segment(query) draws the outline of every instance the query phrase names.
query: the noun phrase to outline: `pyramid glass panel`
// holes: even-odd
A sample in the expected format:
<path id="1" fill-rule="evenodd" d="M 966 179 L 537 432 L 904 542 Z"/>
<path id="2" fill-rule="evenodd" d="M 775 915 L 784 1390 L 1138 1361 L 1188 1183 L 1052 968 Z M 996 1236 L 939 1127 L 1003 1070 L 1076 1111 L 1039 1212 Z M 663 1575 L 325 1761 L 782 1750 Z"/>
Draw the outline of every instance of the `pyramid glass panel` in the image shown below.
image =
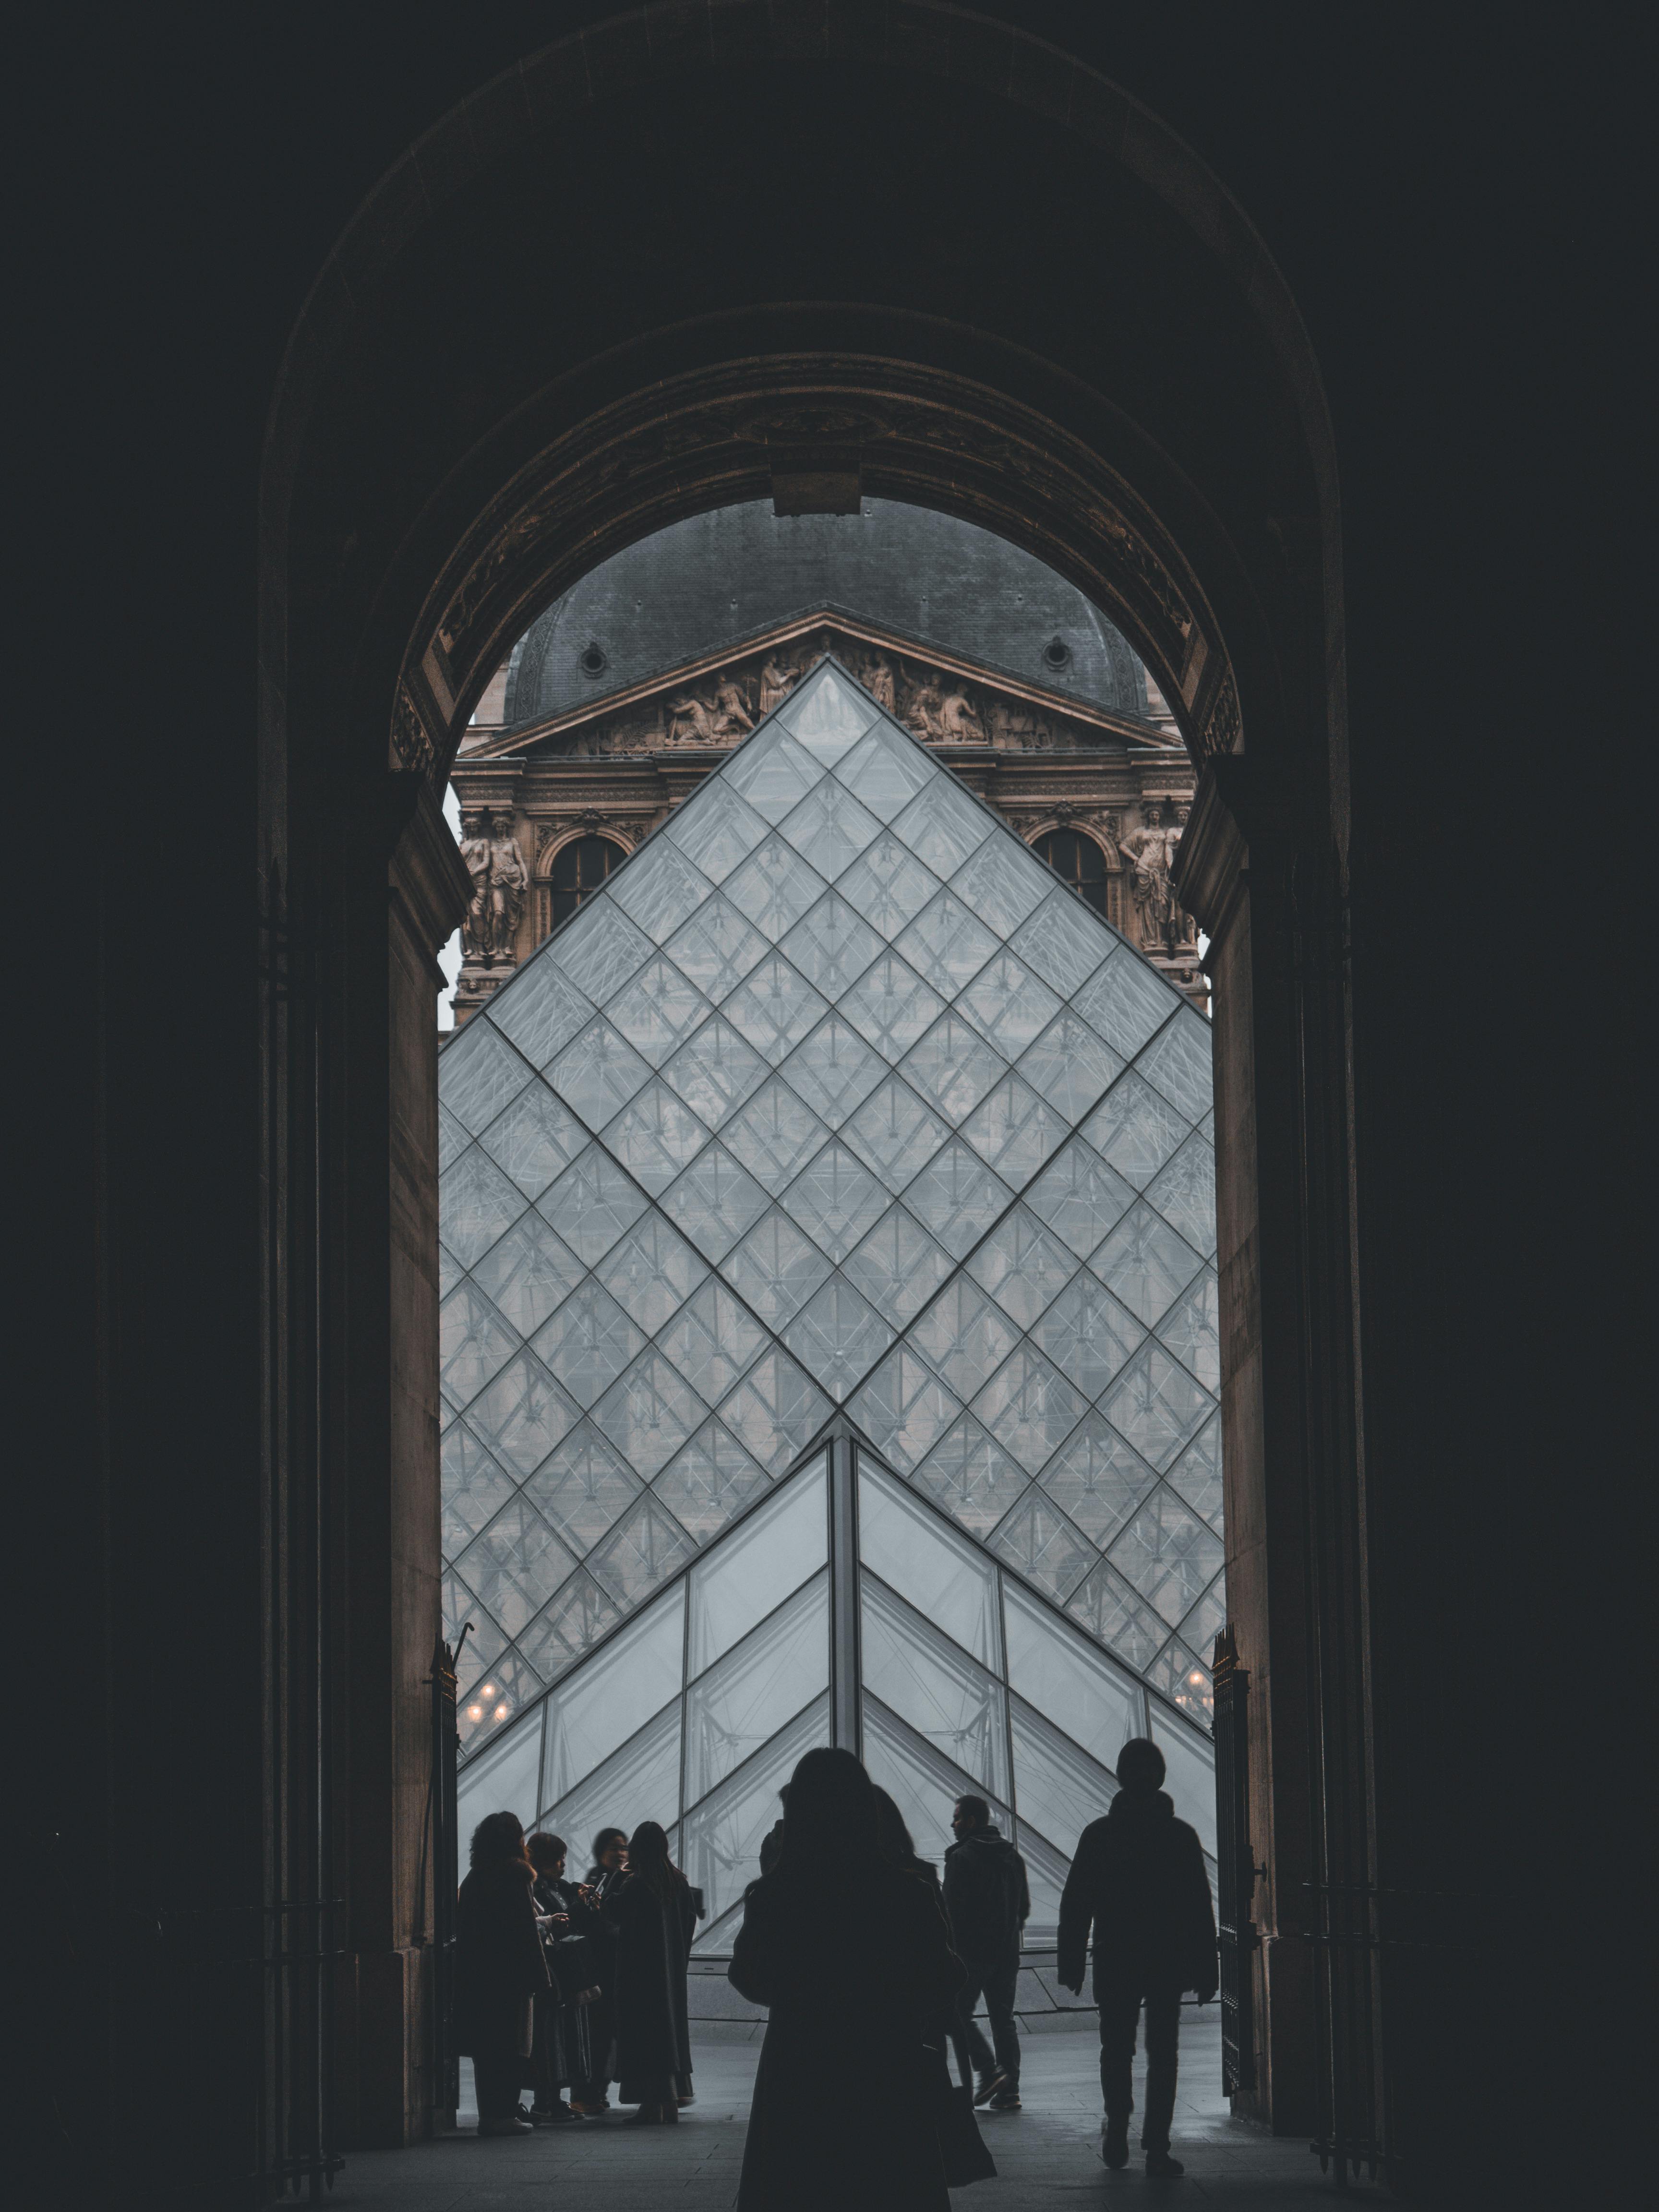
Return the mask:
<path id="1" fill-rule="evenodd" d="M 657 1817 L 711 1907 L 698 1948 L 720 1950 L 794 1759 L 845 1729 L 935 1857 L 957 1794 L 978 1789 L 1023 1841 L 1036 1893 L 1057 1894 L 1077 1825 L 1106 1809 L 1118 1747 L 1151 1725 L 1188 1796 L 1209 1772 L 1207 1650 L 1224 1618 L 1209 1030 L 1170 983 L 843 671 L 824 661 L 518 969 L 441 1052 L 444 1626 L 464 1646 L 465 1786 L 481 1810 L 494 1773 L 568 1832 Z M 852 1577 L 863 1623 L 862 1682 L 830 1698 L 829 1620 Z"/>

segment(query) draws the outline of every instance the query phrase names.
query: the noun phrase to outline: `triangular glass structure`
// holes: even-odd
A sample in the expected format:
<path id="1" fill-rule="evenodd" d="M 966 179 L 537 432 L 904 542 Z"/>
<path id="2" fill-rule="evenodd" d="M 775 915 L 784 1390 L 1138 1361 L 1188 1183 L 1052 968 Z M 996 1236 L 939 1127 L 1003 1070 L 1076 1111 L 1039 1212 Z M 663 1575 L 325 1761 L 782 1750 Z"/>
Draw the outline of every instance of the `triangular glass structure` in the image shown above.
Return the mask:
<path id="1" fill-rule="evenodd" d="M 1208 1023 L 836 664 L 826 659 L 456 1035 L 440 1059 L 445 1614 L 452 1639 L 470 1619 L 461 1711 L 468 1792 L 511 1771 L 525 1806 L 584 1838 L 588 1819 L 677 1818 L 717 1920 L 741 1893 L 789 1762 L 831 1730 L 826 1577 L 835 1580 L 816 1439 L 841 1408 L 862 1444 L 864 1755 L 916 1814 L 971 1785 L 1016 1818 L 1038 1865 L 1063 1873 L 1072 1816 L 1109 1788 L 1118 1719 L 1169 1733 L 1170 1765 L 1208 1757 L 1206 1653 L 1222 1619 L 1218 1318 Z"/>

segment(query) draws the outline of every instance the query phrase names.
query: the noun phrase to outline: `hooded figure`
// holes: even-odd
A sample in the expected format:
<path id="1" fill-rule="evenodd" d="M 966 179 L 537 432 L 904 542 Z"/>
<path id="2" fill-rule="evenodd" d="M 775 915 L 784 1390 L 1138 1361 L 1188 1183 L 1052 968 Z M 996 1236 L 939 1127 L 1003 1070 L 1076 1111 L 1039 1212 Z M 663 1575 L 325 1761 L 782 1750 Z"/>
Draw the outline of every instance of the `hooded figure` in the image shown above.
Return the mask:
<path id="1" fill-rule="evenodd" d="M 789 1783 L 781 1849 L 774 1869 L 750 1887 L 728 1978 L 742 1996 L 769 2008 L 745 2143 L 737 2212 L 949 2212 L 927 2045 L 943 2050 L 963 1977 L 931 1886 L 880 1855 L 873 1790 L 861 1765 L 847 1750 L 819 1748 L 804 1756 Z M 860 2087 L 852 2102 L 834 2093 L 855 2053 Z"/>
<path id="2" fill-rule="evenodd" d="M 1023 1857 L 992 1820 L 987 1801 L 971 1794 L 957 1800 L 951 1824 L 957 1840 L 945 1850 L 943 1893 L 955 1948 L 968 1971 L 969 1983 L 963 1996 L 963 2033 L 978 2081 L 975 2100 L 1000 2111 L 1019 2110 L 1020 2049 L 1014 2018 L 1021 1934 L 1030 1909 L 1028 1879 Z M 972 2016 L 983 1994 L 994 2047 L 988 2044 Z"/>
<path id="3" fill-rule="evenodd" d="M 678 2121 L 679 2102 L 690 2100 L 692 2065 L 688 2020 L 687 1964 L 699 1909 L 697 1897 L 669 1856 L 665 1831 L 655 1821 L 644 1821 L 636 1826 L 628 1844 L 628 1871 L 607 1888 L 600 1910 L 615 1933 L 615 2066 L 622 2103 L 637 2105 L 636 2120 L 647 2124 Z"/>
<path id="4" fill-rule="evenodd" d="M 1091 1928 L 1094 1930 L 1093 1994 L 1099 2007 L 1102 2086 L 1106 2114 L 1101 2155 L 1114 2168 L 1127 2165 L 1133 2060 L 1139 2019 L 1144 2002 L 1148 2068 L 1142 2142 L 1150 2175 L 1175 2175 L 1183 2169 L 1170 2154 L 1170 2130 L 1175 2100 L 1181 1996 L 1188 1989 L 1206 2002 L 1217 1988 L 1217 1941 L 1212 1899 L 1201 1845 L 1194 1829 L 1175 1817 L 1172 1801 L 1160 1787 L 1166 1771 L 1163 1754 L 1149 1739 L 1133 1739 L 1118 1756 L 1119 1790 L 1108 1814 L 1084 1829 L 1063 1892 L 1057 1942 L 1057 1978 L 1074 1993 L 1080 1991 Z"/>

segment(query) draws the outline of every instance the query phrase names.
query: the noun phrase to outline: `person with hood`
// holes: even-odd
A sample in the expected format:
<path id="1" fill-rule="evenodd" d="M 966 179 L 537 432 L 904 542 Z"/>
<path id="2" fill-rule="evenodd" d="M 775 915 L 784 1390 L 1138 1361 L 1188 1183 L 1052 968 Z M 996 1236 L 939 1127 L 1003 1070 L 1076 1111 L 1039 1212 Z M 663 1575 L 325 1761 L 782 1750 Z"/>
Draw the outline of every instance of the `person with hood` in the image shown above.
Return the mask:
<path id="1" fill-rule="evenodd" d="M 969 1983 L 962 1999 L 962 2027 L 977 2080 L 975 2102 L 994 2111 L 1018 2111 L 1021 2051 L 1013 2016 L 1022 1930 L 1031 1907 L 1024 1859 L 992 1820 L 986 1800 L 972 1794 L 957 1800 L 951 1823 L 957 1840 L 945 1852 L 942 1893 L 955 1948 L 967 1970 Z M 983 1994 L 994 2044 L 988 2044 L 973 2015 Z"/>
<path id="2" fill-rule="evenodd" d="M 603 1915 L 604 1899 L 622 1877 L 626 1862 L 627 1834 L 621 1827 L 603 1827 L 592 1839 L 591 1863 L 586 1882 L 577 1891 L 592 1914 L 585 1929 L 589 1936 L 600 1994 L 591 2008 L 587 2022 L 592 2071 L 586 2079 L 572 2086 L 569 2107 L 579 2117 L 597 2117 L 611 2110 L 608 2094 L 610 2058 L 614 2039 L 615 1930 Z"/>
<path id="3" fill-rule="evenodd" d="M 456 1921 L 456 2016 L 459 2049 L 473 2058 L 481 2136 L 531 2133 L 532 2123 L 520 2112 L 519 2094 L 532 2053 L 535 1997 L 550 1986 L 532 1899 L 535 1870 L 526 1853 L 523 1826 L 514 1813 L 502 1811 L 486 1815 L 471 1836 L 470 1872 L 459 1886 Z"/>
<path id="4" fill-rule="evenodd" d="M 1218 1980 L 1216 1928 L 1203 1850 L 1195 1830 L 1175 1817 L 1172 1801 L 1161 1787 L 1166 1772 L 1164 1755 L 1149 1738 L 1127 1741 L 1118 1759 L 1119 1789 L 1106 1815 L 1083 1830 L 1062 1895 L 1057 1942 L 1057 1978 L 1075 1994 L 1081 1990 L 1091 1928 L 1094 1930 L 1093 1994 L 1099 2008 L 1102 2088 L 1105 2112 L 1100 2155 L 1110 2168 L 1126 2166 L 1137 2026 L 1144 2004 L 1147 2058 L 1146 2106 L 1141 2139 L 1149 2177 L 1173 2178 L 1184 2170 L 1169 2150 L 1176 2082 L 1180 2003 L 1183 1990 L 1192 1989 L 1202 2003 L 1215 1994 Z"/>
<path id="5" fill-rule="evenodd" d="M 686 1968 L 698 1913 L 698 1899 L 669 1856 L 666 1833 L 659 1823 L 646 1820 L 636 1826 L 627 1845 L 628 1869 L 605 1892 L 601 1911 L 615 1933 L 615 2069 L 622 2103 L 637 2106 L 636 2122 L 647 2124 L 678 2122 L 679 2103 L 691 2100 L 691 2068 Z"/>
<path id="6" fill-rule="evenodd" d="M 882 1855 L 873 1789 L 862 1766 L 848 1750 L 823 1747 L 807 1752 L 791 1777 L 781 1850 L 773 1869 L 750 1886 L 727 1977 L 741 1996 L 769 2008 L 744 2148 L 736 2212 L 950 2212 L 933 2080 L 963 1977 L 931 1886 Z M 850 2102 L 832 2094 L 856 2052 L 858 2093 Z"/>
<path id="7" fill-rule="evenodd" d="M 588 2012 L 597 1994 L 590 1930 L 599 1918 L 577 1885 L 564 1880 L 568 1846 L 561 1837 L 542 1831 L 527 1837 L 525 1850 L 538 1875 L 532 1895 L 552 1985 L 535 2000 L 535 2043 L 530 2074 L 535 2095 L 530 2116 L 535 2124 L 566 2124 L 580 2117 L 563 2099 L 564 2087 L 586 2082 L 592 2075 Z"/>

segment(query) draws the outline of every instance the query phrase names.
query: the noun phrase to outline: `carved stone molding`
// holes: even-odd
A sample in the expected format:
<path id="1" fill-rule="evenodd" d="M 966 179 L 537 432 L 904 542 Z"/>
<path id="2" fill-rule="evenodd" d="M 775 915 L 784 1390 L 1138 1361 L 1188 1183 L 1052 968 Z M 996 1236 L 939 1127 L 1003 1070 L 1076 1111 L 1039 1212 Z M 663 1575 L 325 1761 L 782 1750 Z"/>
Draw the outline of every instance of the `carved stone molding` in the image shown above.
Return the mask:
<path id="1" fill-rule="evenodd" d="M 537 817 L 532 823 L 536 841 L 535 870 L 538 878 L 546 876 L 558 848 L 575 836 L 602 836 L 631 852 L 650 828 L 650 821 L 589 808 L 550 818 Z"/>

